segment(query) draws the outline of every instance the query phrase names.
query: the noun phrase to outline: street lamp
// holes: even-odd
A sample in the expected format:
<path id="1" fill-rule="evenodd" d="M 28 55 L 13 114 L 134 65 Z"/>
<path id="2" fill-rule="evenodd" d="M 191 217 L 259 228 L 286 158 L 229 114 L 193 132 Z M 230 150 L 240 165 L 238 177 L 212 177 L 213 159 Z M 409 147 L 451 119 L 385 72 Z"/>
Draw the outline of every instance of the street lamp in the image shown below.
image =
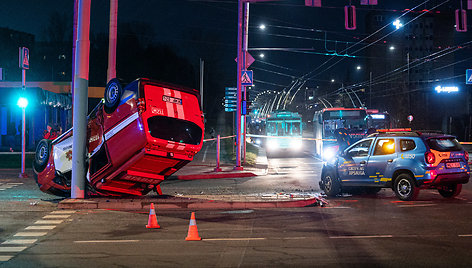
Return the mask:
<path id="1" fill-rule="evenodd" d="M 260 53 L 259 56 L 260 58 L 264 58 L 265 55 L 262 53 Z"/>
<path id="2" fill-rule="evenodd" d="M 399 19 L 396 19 L 392 24 L 394 25 L 397 30 L 402 27 L 404 26 Z"/>
<path id="3" fill-rule="evenodd" d="M 17 104 L 22 110 L 22 154 L 21 171 L 19 176 L 20 178 L 24 178 L 28 177 L 25 171 L 25 154 L 26 134 L 25 127 L 26 129 L 25 120 L 25 112 L 26 108 L 28 105 L 28 101 L 25 97 L 20 97 L 17 102 Z"/>
<path id="4" fill-rule="evenodd" d="M 361 70 L 362 68 L 359 64 L 357 67 L 356 65 L 356 70 Z"/>
<path id="5" fill-rule="evenodd" d="M 263 24 L 262 23 L 259 27 L 259 29 L 264 30 L 266 29 L 266 26 Z"/>

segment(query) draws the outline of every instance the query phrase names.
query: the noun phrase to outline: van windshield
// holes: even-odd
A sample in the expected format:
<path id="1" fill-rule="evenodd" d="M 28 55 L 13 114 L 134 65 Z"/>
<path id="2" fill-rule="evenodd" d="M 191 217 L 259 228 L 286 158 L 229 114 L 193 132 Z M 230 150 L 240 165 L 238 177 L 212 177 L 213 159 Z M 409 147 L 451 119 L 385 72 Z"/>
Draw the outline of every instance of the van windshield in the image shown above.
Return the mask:
<path id="1" fill-rule="evenodd" d="M 176 142 L 195 145 L 199 145 L 201 140 L 202 134 L 202 129 L 192 122 L 180 119 L 167 117 L 163 116 L 154 116 L 147 119 L 147 121 L 149 130 L 152 137 Z"/>
<path id="2" fill-rule="evenodd" d="M 450 137 L 451 138 L 433 138 L 427 139 L 427 142 L 430 148 L 434 150 L 445 152 L 450 151 L 459 151 L 463 150 L 463 149 L 459 142 L 454 138 Z"/>

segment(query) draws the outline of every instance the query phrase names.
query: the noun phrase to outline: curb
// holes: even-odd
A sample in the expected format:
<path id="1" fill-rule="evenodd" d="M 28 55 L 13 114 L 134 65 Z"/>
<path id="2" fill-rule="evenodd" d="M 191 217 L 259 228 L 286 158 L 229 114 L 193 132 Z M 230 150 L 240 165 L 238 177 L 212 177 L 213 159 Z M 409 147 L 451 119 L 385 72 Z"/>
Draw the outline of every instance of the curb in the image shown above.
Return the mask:
<path id="1" fill-rule="evenodd" d="M 58 209 L 105 209 L 128 210 L 135 210 L 150 209 L 150 204 L 154 203 L 156 208 L 173 210 L 180 209 L 235 209 L 247 209 L 270 208 L 290 208 L 312 206 L 320 205 L 322 201 L 317 198 L 313 198 L 300 200 L 280 201 L 251 201 L 247 202 L 243 201 L 228 201 L 230 202 L 221 201 L 198 199 L 170 197 L 172 199 L 143 200 L 127 199 L 129 200 L 119 199 L 107 199 L 93 200 L 71 199 L 66 199 L 58 203 Z"/>
<path id="2" fill-rule="evenodd" d="M 223 173 L 203 174 L 199 174 L 183 175 L 177 176 L 175 177 L 179 180 L 192 180 L 207 179 L 211 179 L 232 178 L 253 177 L 257 176 L 257 175 L 251 172 L 239 172 L 237 173 Z"/>

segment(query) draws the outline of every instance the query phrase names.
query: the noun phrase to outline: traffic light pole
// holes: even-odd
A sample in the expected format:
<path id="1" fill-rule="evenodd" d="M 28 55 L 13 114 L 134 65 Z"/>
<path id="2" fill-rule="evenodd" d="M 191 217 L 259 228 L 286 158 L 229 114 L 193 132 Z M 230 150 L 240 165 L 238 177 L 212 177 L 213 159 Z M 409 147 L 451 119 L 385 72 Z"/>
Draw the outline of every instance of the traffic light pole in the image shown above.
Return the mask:
<path id="1" fill-rule="evenodd" d="M 243 38 L 242 34 L 243 30 L 243 0 L 238 0 L 238 36 L 237 41 L 238 39 L 237 52 L 237 90 L 236 125 L 236 166 L 233 168 L 236 170 L 243 170 L 243 167 L 241 165 L 241 128 L 242 124 L 241 123 L 241 98 L 242 92 L 241 77 L 243 65 L 242 46 L 242 40 Z"/>
<path id="2" fill-rule="evenodd" d="M 26 107 L 22 107 L 22 144 L 21 165 L 21 171 L 19 175 L 20 178 L 26 178 L 28 177 L 25 171 L 25 161 L 26 141 L 26 122 L 25 124 L 26 116 Z M 25 93 L 26 87 L 26 71 L 23 67 L 22 72 L 22 89 L 23 93 Z"/>
<path id="3" fill-rule="evenodd" d="M 247 61 L 246 57 L 248 48 L 248 33 L 249 11 L 249 2 L 245 2 L 244 17 L 244 25 L 243 46 L 244 44 L 243 51 L 243 59 L 244 69 L 248 68 L 247 67 Z M 247 121 L 247 107 L 244 107 L 246 111 L 244 115 L 243 134 L 243 163 L 246 163 L 246 143 Z M 247 88 L 248 87 L 244 86 L 244 104 L 248 103 L 247 102 Z"/>

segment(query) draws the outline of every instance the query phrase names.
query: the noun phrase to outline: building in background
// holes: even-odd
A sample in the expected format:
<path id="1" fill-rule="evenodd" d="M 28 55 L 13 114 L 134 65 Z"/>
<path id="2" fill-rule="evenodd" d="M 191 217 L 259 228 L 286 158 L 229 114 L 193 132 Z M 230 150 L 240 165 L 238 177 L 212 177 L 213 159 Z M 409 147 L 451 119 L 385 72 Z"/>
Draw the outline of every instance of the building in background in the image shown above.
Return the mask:
<path id="1" fill-rule="evenodd" d="M 440 130 L 466 138 L 466 133 L 462 131 L 466 126 L 461 118 L 469 114 L 467 101 L 469 97 L 464 82 L 464 70 L 455 69 L 455 65 L 458 60 L 453 56 L 461 53 L 450 53 L 459 45 L 456 41 L 459 34 L 454 29 L 454 17 L 452 12 L 434 12 L 426 11 L 408 13 L 402 17 L 399 22 L 404 25 L 392 34 L 387 35 L 394 27 L 393 22 L 404 12 L 377 12 L 366 15 L 366 34 L 373 34 L 368 41 L 373 42 L 379 39 L 378 45 L 368 47 L 367 55 L 367 69 L 364 76 L 370 83 L 366 87 L 367 105 L 371 99 L 370 107 L 383 111 L 388 111 L 392 116 L 392 122 L 394 126 L 403 127 L 409 126 L 415 129 L 431 129 Z M 434 90 L 437 85 L 446 86 L 457 86 L 461 89 L 458 93 L 444 94 L 439 94 Z M 415 118 L 410 124 L 406 117 L 411 114 Z M 387 29 L 377 31 L 386 25 Z"/>

